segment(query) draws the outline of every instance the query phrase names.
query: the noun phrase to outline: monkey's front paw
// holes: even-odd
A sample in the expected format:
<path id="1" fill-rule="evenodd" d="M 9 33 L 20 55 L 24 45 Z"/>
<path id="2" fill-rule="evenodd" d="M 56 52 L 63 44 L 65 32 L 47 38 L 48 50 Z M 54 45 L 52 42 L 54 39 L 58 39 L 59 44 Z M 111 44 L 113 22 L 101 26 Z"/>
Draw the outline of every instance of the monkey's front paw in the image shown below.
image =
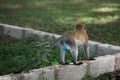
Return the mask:
<path id="1" fill-rule="evenodd" d="M 80 65 L 84 63 L 82 62 L 79 62 L 75 63 L 72 64 L 76 65 Z"/>
<path id="2" fill-rule="evenodd" d="M 69 65 L 69 63 L 68 62 L 62 63 L 60 62 L 61 65 Z"/>

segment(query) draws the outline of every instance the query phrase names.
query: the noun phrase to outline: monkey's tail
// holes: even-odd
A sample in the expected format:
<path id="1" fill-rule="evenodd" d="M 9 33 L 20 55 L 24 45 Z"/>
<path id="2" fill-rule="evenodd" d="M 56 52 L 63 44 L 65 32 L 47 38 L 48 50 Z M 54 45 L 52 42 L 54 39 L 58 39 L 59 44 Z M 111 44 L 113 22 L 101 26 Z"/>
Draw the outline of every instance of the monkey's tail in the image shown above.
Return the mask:
<path id="1" fill-rule="evenodd" d="M 51 45 L 47 50 L 42 53 L 45 53 L 41 56 L 43 57 L 47 55 L 49 51 L 55 47 L 58 43 L 59 42 L 63 40 L 63 38 L 67 35 L 64 35 L 60 37 L 53 43 Z"/>

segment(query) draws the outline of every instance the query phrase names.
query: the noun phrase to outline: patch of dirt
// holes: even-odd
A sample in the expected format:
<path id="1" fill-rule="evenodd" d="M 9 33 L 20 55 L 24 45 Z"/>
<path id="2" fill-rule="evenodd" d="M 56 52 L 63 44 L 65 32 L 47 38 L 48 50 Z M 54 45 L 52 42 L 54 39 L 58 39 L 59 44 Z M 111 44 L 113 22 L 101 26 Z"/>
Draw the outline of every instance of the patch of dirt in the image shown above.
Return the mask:
<path id="1" fill-rule="evenodd" d="M 2 42 L 8 44 L 12 44 L 16 42 L 18 40 L 7 35 L 0 35 L 0 42 Z"/>

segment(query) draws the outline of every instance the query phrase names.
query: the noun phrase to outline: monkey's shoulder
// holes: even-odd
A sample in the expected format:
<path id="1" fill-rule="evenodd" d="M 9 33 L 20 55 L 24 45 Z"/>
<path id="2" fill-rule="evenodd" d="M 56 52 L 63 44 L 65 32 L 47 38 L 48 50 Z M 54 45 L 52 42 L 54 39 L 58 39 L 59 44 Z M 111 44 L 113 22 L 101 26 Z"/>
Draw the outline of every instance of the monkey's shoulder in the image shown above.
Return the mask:
<path id="1" fill-rule="evenodd" d="M 65 35 L 69 35 L 73 40 L 77 41 L 77 43 L 85 42 L 84 43 L 88 40 L 88 38 L 87 33 L 84 31 L 72 30 L 74 31 L 69 31 L 65 33 Z"/>
<path id="2" fill-rule="evenodd" d="M 84 31 L 80 31 L 76 30 L 73 30 L 66 32 L 65 35 L 75 36 L 79 36 L 84 35 L 87 33 Z"/>

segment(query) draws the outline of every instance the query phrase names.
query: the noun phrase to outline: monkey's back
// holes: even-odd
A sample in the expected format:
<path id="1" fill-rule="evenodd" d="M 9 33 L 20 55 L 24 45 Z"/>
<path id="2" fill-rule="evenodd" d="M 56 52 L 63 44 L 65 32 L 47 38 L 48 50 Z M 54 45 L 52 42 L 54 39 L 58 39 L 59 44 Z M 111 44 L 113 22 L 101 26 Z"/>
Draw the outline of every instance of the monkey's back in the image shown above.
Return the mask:
<path id="1" fill-rule="evenodd" d="M 88 44 L 88 38 L 87 34 L 85 30 L 71 30 L 73 31 L 69 31 L 64 34 L 67 35 L 71 36 L 72 39 L 76 41 L 80 41 L 80 42 Z"/>

